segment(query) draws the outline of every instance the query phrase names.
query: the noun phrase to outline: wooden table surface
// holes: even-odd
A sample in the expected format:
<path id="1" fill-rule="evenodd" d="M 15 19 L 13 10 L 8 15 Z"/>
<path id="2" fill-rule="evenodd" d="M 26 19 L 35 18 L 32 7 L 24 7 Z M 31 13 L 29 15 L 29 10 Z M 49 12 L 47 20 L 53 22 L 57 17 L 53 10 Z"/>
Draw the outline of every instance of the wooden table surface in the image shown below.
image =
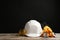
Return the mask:
<path id="1" fill-rule="evenodd" d="M 0 40 L 60 40 L 60 33 L 56 33 L 55 32 L 56 36 L 55 38 L 48 38 L 36 37 L 28 37 L 22 36 L 18 36 L 18 33 L 0 33 Z"/>

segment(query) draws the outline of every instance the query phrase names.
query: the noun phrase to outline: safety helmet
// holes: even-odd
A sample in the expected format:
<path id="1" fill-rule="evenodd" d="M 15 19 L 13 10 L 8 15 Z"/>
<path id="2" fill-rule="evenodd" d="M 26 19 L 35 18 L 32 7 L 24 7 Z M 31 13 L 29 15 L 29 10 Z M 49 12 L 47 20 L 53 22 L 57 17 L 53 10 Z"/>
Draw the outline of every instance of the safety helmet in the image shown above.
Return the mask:
<path id="1" fill-rule="evenodd" d="M 39 37 L 42 33 L 42 28 L 40 23 L 36 20 L 30 20 L 25 24 L 25 28 L 26 34 L 24 35 L 31 37 Z"/>

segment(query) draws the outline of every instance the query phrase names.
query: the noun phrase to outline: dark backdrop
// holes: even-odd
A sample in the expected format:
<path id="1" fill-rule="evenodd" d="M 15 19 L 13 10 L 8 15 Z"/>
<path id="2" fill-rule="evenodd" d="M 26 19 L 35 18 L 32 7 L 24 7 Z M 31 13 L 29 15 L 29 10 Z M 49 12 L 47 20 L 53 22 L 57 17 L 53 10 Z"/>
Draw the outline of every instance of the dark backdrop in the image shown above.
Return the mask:
<path id="1" fill-rule="evenodd" d="M 60 21 L 59 16 L 59 2 L 55 0 L 6 0 L 8 1 L 4 0 L 6 1 L 2 1 L 1 6 L 1 11 L 0 24 L 0 33 L 7 32 L 5 33 L 10 32 L 18 32 L 19 30 L 24 28 L 25 24 L 28 20 L 33 19 L 38 20 L 42 25 L 43 28 L 43 25 L 47 24 L 48 25 L 52 28 L 54 32 L 60 32 L 59 29 L 60 31 L 60 24 L 58 23 L 60 23 L 59 19 Z"/>

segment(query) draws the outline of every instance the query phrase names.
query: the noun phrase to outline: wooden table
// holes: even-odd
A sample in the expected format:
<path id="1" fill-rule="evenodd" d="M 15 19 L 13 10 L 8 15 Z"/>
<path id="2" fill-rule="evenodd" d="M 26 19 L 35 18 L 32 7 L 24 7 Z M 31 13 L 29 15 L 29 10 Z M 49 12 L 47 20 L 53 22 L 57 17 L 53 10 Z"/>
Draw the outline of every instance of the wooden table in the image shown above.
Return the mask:
<path id="1" fill-rule="evenodd" d="M 36 37 L 28 37 L 22 36 L 18 36 L 18 33 L 0 33 L 0 40 L 60 40 L 60 33 L 56 33 L 56 37 L 54 38 L 48 38 Z"/>

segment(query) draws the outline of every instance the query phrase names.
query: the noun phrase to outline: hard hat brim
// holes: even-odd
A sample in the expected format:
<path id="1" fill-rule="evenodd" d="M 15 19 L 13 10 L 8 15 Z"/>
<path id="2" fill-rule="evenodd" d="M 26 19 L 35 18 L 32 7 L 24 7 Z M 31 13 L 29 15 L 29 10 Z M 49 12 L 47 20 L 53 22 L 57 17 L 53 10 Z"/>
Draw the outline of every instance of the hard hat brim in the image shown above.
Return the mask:
<path id="1" fill-rule="evenodd" d="M 39 34 L 26 34 L 26 36 L 31 37 L 39 37 L 41 35 Z"/>

